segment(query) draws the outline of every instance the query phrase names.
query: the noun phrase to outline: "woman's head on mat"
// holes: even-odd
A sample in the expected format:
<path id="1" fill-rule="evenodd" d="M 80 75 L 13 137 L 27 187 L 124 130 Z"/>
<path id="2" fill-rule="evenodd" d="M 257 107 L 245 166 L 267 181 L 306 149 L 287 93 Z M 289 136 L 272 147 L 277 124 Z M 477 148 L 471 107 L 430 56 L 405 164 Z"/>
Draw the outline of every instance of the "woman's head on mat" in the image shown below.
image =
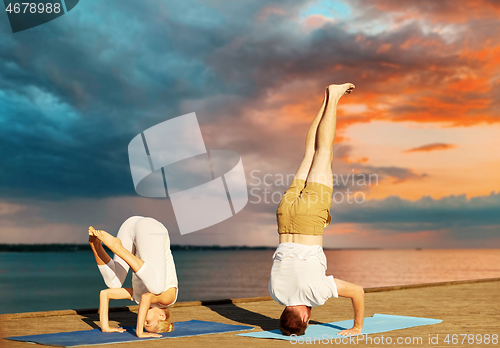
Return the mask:
<path id="1" fill-rule="evenodd" d="M 299 336 L 304 334 L 308 326 L 311 313 L 311 307 L 303 305 L 296 306 L 287 306 L 282 313 L 280 320 L 279 327 L 282 334 L 289 336 L 294 334 Z"/>
<path id="2" fill-rule="evenodd" d="M 169 310 L 165 308 L 166 309 L 160 308 L 150 308 L 146 315 L 144 326 L 145 331 L 152 333 L 169 332 L 173 330 L 173 324 L 170 320 L 171 315 Z"/>

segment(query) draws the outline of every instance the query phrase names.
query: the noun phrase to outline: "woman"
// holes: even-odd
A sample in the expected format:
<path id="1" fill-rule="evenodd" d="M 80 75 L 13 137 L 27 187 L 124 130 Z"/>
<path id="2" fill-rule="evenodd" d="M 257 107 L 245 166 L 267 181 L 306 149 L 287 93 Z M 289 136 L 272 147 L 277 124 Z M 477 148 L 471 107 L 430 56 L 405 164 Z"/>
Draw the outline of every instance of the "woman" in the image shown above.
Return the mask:
<path id="1" fill-rule="evenodd" d="M 135 216 L 126 220 L 120 228 L 116 238 L 107 232 L 89 227 L 89 241 L 99 269 L 106 284 L 110 289 L 101 290 L 99 311 L 102 332 L 125 332 L 124 328 L 110 328 L 108 322 L 108 305 L 109 299 L 130 299 L 139 304 L 136 332 L 138 337 L 162 337 L 157 332 L 168 332 L 173 330 L 173 325 L 170 321 L 170 313 L 167 308 L 177 301 L 178 285 L 174 261 L 170 249 L 170 242 L 168 232 L 164 225 L 152 218 Z M 125 279 L 129 268 L 133 269 L 132 288 L 122 288 Z M 115 254 L 112 260 L 103 248 L 101 243 L 103 243 Z"/>

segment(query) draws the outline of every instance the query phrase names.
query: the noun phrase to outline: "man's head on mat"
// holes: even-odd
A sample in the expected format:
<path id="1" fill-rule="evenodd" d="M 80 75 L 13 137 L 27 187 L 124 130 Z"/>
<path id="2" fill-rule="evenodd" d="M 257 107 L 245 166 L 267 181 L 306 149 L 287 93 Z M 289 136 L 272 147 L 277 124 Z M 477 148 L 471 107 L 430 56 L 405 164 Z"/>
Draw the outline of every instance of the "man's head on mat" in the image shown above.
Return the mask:
<path id="1" fill-rule="evenodd" d="M 170 320 L 170 312 L 168 309 L 156 308 L 150 308 L 146 315 L 144 326 L 145 331 L 152 333 L 169 332 L 173 330 L 173 324 Z"/>
<path id="2" fill-rule="evenodd" d="M 282 334 L 289 336 L 293 334 L 299 336 L 304 334 L 308 326 L 309 321 L 311 313 L 311 307 L 303 305 L 299 305 L 297 306 L 287 306 L 282 313 L 280 320 L 279 327 Z"/>

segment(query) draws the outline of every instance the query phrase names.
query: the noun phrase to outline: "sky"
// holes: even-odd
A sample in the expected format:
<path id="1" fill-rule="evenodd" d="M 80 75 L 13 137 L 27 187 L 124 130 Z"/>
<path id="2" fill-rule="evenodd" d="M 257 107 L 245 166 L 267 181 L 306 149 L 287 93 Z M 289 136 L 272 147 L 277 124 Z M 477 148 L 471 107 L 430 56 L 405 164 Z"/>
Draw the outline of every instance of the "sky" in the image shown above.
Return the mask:
<path id="1" fill-rule="evenodd" d="M 331 210 L 332 223 L 324 232 L 324 246 L 330 248 L 500 248 L 500 62 L 500 2 L 493 0 L 434 1 L 430 0 L 274 1 L 112 1 L 84 0 L 64 16 L 42 25 L 13 34 L 5 12 L 0 19 L 0 243 L 86 243 L 88 225 L 115 233 L 123 221 L 133 215 L 155 217 L 168 228 L 172 244 L 274 246 L 278 244 L 275 210 L 302 158 L 307 130 L 322 102 L 325 87 L 333 83 L 353 82 L 357 89 L 339 102 L 333 166 L 335 185 Z M 128 143 L 140 132 L 159 123 L 195 111 L 207 149 L 236 151 L 241 157 L 247 181 L 250 202 L 240 213 L 214 226 L 181 236 L 170 200 L 139 197 L 134 190 L 127 153 Z"/>

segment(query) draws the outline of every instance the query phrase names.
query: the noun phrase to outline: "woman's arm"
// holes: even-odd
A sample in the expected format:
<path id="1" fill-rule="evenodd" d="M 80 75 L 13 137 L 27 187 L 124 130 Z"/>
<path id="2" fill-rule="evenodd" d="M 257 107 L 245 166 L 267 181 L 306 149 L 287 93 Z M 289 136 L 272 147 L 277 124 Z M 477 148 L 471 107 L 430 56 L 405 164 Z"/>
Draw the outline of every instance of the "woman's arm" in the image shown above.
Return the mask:
<path id="1" fill-rule="evenodd" d="M 155 295 L 151 293 L 147 293 L 143 294 L 140 301 L 138 314 L 137 321 L 136 333 L 138 337 L 162 337 L 161 335 L 153 333 L 144 332 L 144 328 L 145 320 L 147 313 L 152 303 L 160 303 L 164 305 L 169 305 L 174 302 L 176 298 L 177 288 L 173 287 L 174 288 L 170 288 L 158 295 Z"/>
<path id="2" fill-rule="evenodd" d="M 89 243 L 93 252 L 97 265 L 105 265 L 111 261 L 111 259 L 102 246 L 102 242 L 96 237 L 95 236 L 90 234 L 90 227 L 89 230 Z"/>
<path id="3" fill-rule="evenodd" d="M 160 303 L 166 306 L 172 304 L 176 299 L 177 289 L 176 287 L 172 287 L 162 292 L 161 294 L 157 295 L 153 295 L 151 298 L 151 303 Z"/>
<path id="4" fill-rule="evenodd" d="M 101 330 L 104 332 L 123 332 L 127 330 L 120 328 L 110 328 L 109 325 L 108 319 L 109 299 L 131 299 L 132 295 L 132 288 L 111 288 L 100 291 L 100 304 L 99 311 Z"/>
<path id="5" fill-rule="evenodd" d="M 142 295 L 140 300 L 138 313 L 136 331 L 136 335 L 141 338 L 150 337 L 162 337 L 162 335 L 154 333 L 144 332 L 144 328 L 145 320 L 147 313 L 153 300 L 157 296 L 149 292 Z"/>

